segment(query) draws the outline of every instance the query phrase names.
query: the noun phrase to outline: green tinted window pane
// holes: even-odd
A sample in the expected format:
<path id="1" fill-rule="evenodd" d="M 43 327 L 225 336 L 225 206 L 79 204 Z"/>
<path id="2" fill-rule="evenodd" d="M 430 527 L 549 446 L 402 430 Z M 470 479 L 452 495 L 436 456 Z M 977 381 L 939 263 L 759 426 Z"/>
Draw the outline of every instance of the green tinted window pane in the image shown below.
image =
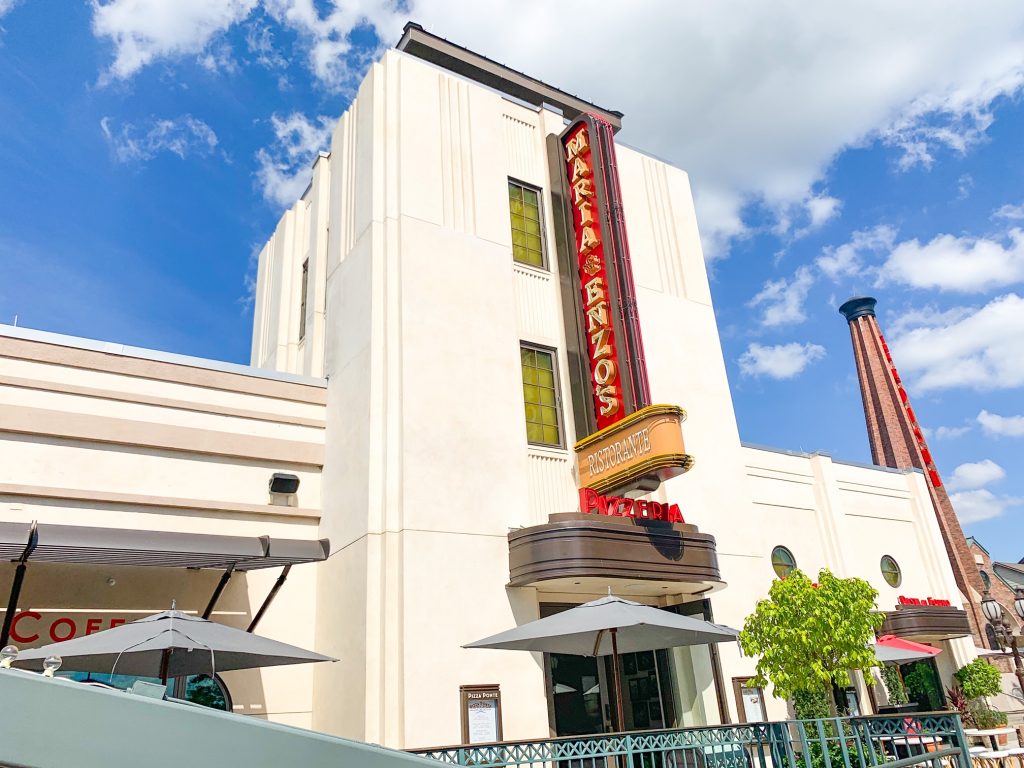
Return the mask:
<path id="1" fill-rule="evenodd" d="M 557 427 L 545 426 L 543 429 L 543 443 L 556 446 L 560 444 L 559 434 Z"/>
<path id="2" fill-rule="evenodd" d="M 533 365 L 535 360 L 535 352 L 532 350 L 523 348 L 521 351 L 521 360 L 523 365 Z"/>
<path id="3" fill-rule="evenodd" d="M 540 404 L 548 406 L 554 406 L 556 402 L 554 391 L 553 389 L 539 388 L 538 391 Z"/>
<path id="4" fill-rule="evenodd" d="M 524 208 L 523 213 L 526 218 L 533 221 L 540 221 L 539 210 L 535 205 L 531 205 L 527 204 Z"/>
<path id="5" fill-rule="evenodd" d="M 534 404 L 526 403 L 525 406 L 526 418 L 528 422 L 540 423 L 541 420 L 540 415 L 540 407 Z"/>
<path id="6" fill-rule="evenodd" d="M 541 422 L 546 425 L 557 425 L 558 422 L 557 417 L 557 413 L 553 407 L 543 406 L 545 407 L 541 407 Z"/>
<path id="7" fill-rule="evenodd" d="M 550 388 L 554 388 L 554 381 L 553 372 L 549 370 L 537 370 L 537 383 Z"/>
<path id="8" fill-rule="evenodd" d="M 524 384 L 523 388 L 524 396 L 524 400 L 528 403 L 537 403 L 539 400 L 538 387 Z"/>
<path id="9" fill-rule="evenodd" d="M 510 200 L 517 200 L 521 201 L 523 198 L 523 188 L 516 184 L 509 182 L 509 196 Z"/>
<path id="10" fill-rule="evenodd" d="M 540 252 L 541 250 L 542 252 L 541 239 L 539 235 L 529 235 L 524 233 L 525 237 L 525 245 L 528 249 Z"/>
<path id="11" fill-rule="evenodd" d="M 537 384 L 537 371 L 532 367 L 523 366 L 523 379 L 524 383 L 531 384 Z"/>
<path id="12" fill-rule="evenodd" d="M 532 205 L 535 209 L 538 205 L 538 195 L 536 191 L 530 189 L 522 188 L 523 198 L 528 205 Z"/>
<path id="13" fill-rule="evenodd" d="M 544 428 L 538 424 L 527 423 L 527 431 L 528 441 L 532 443 L 539 443 L 544 441 Z"/>
<path id="14" fill-rule="evenodd" d="M 512 235 L 513 247 L 527 247 L 529 236 L 524 232 L 513 230 Z"/>
<path id="15" fill-rule="evenodd" d="M 525 230 L 528 234 L 540 236 L 540 226 L 539 222 L 527 220 L 525 223 Z"/>
<path id="16" fill-rule="evenodd" d="M 522 216 L 524 212 L 524 207 L 522 202 L 518 200 L 510 200 L 510 210 L 513 215 Z"/>
<path id="17" fill-rule="evenodd" d="M 542 352 L 537 352 L 536 355 L 535 366 L 542 369 L 548 370 L 552 370 L 552 357 L 550 353 Z"/>
<path id="18" fill-rule="evenodd" d="M 516 261 L 538 267 L 543 267 L 543 256 L 538 252 L 524 248 L 518 250 L 514 250 L 514 257 Z"/>

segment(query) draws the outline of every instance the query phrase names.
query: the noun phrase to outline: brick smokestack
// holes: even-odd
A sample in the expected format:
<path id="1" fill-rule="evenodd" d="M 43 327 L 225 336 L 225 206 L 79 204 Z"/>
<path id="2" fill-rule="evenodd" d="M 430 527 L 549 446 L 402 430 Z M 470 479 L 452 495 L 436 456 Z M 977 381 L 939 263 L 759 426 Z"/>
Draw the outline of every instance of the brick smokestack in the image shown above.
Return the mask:
<path id="1" fill-rule="evenodd" d="M 944 543 L 958 587 L 963 597 L 977 645 L 987 647 L 988 643 L 980 629 L 986 625 L 979 605 L 984 588 L 978 568 L 971 553 L 956 514 L 937 469 L 875 316 L 876 299 L 869 297 L 855 297 L 844 302 L 839 309 L 849 323 L 873 462 L 877 465 L 901 469 L 919 468 L 924 473 Z"/>

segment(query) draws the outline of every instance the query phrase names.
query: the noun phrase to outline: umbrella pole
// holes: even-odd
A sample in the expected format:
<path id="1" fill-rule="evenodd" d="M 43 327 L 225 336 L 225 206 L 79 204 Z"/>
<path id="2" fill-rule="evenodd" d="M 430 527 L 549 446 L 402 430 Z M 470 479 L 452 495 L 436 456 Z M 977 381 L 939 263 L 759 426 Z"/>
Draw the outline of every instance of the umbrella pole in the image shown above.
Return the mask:
<path id="1" fill-rule="evenodd" d="M 169 648 L 163 650 L 161 655 L 160 670 L 160 679 L 162 684 L 166 685 L 168 680 L 168 670 L 171 651 Z"/>
<path id="2" fill-rule="evenodd" d="M 619 654 L 617 644 L 617 628 L 610 628 L 613 654 L 612 653 L 614 685 L 613 686 L 615 697 L 618 731 L 624 731 L 625 729 L 623 710 Z"/>

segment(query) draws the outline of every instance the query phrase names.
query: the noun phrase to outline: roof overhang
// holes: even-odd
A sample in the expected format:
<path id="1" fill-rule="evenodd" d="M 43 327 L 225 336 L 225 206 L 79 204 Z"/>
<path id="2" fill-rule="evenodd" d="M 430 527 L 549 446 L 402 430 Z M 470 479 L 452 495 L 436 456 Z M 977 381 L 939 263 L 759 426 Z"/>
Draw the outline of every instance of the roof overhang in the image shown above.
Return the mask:
<path id="1" fill-rule="evenodd" d="M 582 114 L 593 114 L 610 123 L 616 132 L 620 129 L 623 113 L 603 108 L 560 90 L 538 80 L 428 32 L 419 25 L 411 22 L 406 24 L 402 37 L 396 46 L 397 50 L 402 51 L 434 64 L 444 69 L 538 107 L 548 104 L 561 109 L 566 118 L 573 120 Z"/>
<path id="2" fill-rule="evenodd" d="M 0 560 L 7 561 L 213 569 L 234 568 L 237 572 L 326 560 L 329 550 L 329 540 L 272 539 L 268 536 L 230 536 L 162 531 L 131 530 L 67 525 L 0 522 Z"/>

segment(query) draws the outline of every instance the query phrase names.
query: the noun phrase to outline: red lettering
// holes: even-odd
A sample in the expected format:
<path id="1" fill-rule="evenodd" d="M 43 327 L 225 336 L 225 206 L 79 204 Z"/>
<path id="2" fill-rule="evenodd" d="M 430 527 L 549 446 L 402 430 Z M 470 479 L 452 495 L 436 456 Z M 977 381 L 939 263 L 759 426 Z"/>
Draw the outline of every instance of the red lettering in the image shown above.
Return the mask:
<path id="1" fill-rule="evenodd" d="M 77 633 L 77 626 L 73 620 L 67 617 L 61 617 L 54 621 L 49 630 L 49 636 L 53 642 L 59 642 L 70 639 Z M 68 632 L 63 636 L 59 636 L 57 629 L 62 625 L 68 627 Z"/>
<path id="2" fill-rule="evenodd" d="M 125 624 L 127 620 L 123 618 L 113 618 L 110 620 L 110 624 L 109 628 L 114 628 L 121 625 Z"/>
<path id="3" fill-rule="evenodd" d="M 21 635 L 18 630 L 19 625 L 22 620 L 28 617 L 38 620 L 42 618 L 40 613 L 33 611 L 24 611 L 17 614 L 14 618 L 11 625 L 10 634 L 11 639 L 17 643 L 29 643 L 34 642 L 40 638 L 39 634 L 27 635 Z"/>
<path id="4" fill-rule="evenodd" d="M 98 618 L 89 618 L 86 622 L 85 634 L 89 635 L 100 630 L 102 619 Z"/>
<path id="5" fill-rule="evenodd" d="M 670 504 L 668 511 L 668 521 L 674 523 L 686 523 L 677 504 Z"/>
<path id="6" fill-rule="evenodd" d="M 580 511 L 585 514 L 595 513 L 610 516 L 628 517 L 677 523 L 686 523 L 677 504 L 668 504 L 652 500 L 620 498 L 603 496 L 588 488 L 579 489 Z M 115 626 L 113 619 L 110 626 Z"/>
<path id="7" fill-rule="evenodd" d="M 636 500 L 634 503 L 635 517 L 641 517 L 645 519 L 649 517 L 649 502 L 645 500 Z"/>

